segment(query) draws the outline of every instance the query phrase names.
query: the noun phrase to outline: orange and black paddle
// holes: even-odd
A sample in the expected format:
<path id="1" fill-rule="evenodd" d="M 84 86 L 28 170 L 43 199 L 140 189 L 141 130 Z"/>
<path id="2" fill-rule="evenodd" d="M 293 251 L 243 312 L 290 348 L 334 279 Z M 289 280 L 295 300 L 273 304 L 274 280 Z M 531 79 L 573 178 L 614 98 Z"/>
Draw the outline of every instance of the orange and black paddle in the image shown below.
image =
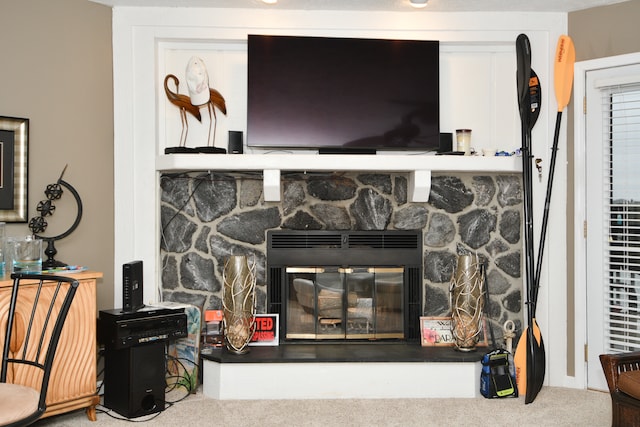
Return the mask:
<path id="1" fill-rule="evenodd" d="M 575 48 L 572 39 L 566 35 L 562 35 L 558 40 L 555 59 L 554 76 L 554 84 L 555 94 L 558 106 L 550 166 L 549 174 L 547 184 L 545 201 L 536 269 L 535 284 L 533 295 L 533 313 L 535 318 L 538 291 L 539 287 L 548 220 L 555 167 L 559 141 L 559 137 L 562 115 L 564 108 L 568 105 L 571 94 L 574 74 L 575 54 Z"/>
<path id="2" fill-rule="evenodd" d="M 530 271 L 531 265 L 527 264 L 528 327 L 522 335 L 515 352 L 514 359 L 517 375 L 518 390 L 525 393 L 525 403 L 532 403 L 542 387 L 544 381 L 545 367 L 545 351 L 541 333 L 535 317 L 546 231 L 548 222 L 549 208 L 558 143 L 561 117 L 563 110 L 569 102 L 573 77 L 573 65 L 575 61 L 575 53 L 572 41 L 568 36 L 561 36 L 558 42 L 555 60 L 555 69 L 554 74 L 556 98 L 558 102 L 558 111 L 550 170 L 547 187 L 537 264 L 535 274 L 531 278 Z M 525 233 L 525 242 L 528 237 Z M 526 261 L 530 261 L 529 256 Z"/>
<path id="3" fill-rule="evenodd" d="M 521 122 L 522 140 L 523 147 L 526 136 L 524 128 L 528 127 L 528 115 L 525 109 L 527 99 L 527 82 L 530 77 L 531 64 L 529 39 L 525 35 L 520 34 L 516 41 L 517 71 L 517 91 L 519 110 Z M 514 363 L 516 371 L 516 381 L 519 395 L 524 395 L 526 392 L 526 336 L 524 330 L 518 342 L 514 356 Z M 529 288 L 528 275 L 524 275 L 527 303 L 529 298 Z M 523 159 L 523 186 L 526 192 L 526 186 L 525 161 Z M 525 256 L 529 255 L 525 248 Z M 524 214 L 528 211 L 525 207 Z M 525 236 L 527 235 L 525 225 Z M 530 265 L 526 261 L 525 265 Z M 526 202 L 526 194 L 524 199 Z"/>
<path id="4" fill-rule="evenodd" d="M 533 240 L 533 206 L 531 136 L 533 113 L 532 106 L 539 108 L 540 90 L 532 91 L 531 50 L 529 39 L 525 34 L 520 34 L 516 41 L 517 71 L 518 99 L 521 120 L 522 144 L 523 192 L 524 236 L 525 279 L 527 304 L 527 316 L 528 324 L 519 341 L 514 358 L 514 362 L 516 366 L 516 377 L 519 393 L 525 395 L 525 403 L 529 403 L 535 397 L 538 377 L 544 379 L 545 353 L 542 341 L 535 338 L 532 329 L 533 321 L 531 305 L 535 276 L 534 245 Z M 532 103 L 532 96 L 538 97 L 536 103 Z M 538 79 L 534 79 L 538 84 Z"/>

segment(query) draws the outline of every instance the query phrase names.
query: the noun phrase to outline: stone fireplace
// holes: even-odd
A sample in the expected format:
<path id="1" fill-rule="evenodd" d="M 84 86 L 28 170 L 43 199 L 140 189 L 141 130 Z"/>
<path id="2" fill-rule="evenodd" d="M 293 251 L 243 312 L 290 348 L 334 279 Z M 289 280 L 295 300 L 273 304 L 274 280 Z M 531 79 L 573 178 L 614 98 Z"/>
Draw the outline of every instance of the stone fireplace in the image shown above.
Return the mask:
<path id="1" fill-rule="evenodd" d="M 161 178 L 161 290 L 164 300 L 188 303 L 208 309 L 221 309 L 222 271 L 225 256 L 243 254 L 255 259 L 257 270 L 257 312 L 275 311 L 269 289 L 274 283 L 273 272 L 267 265 L 267 233 L 272 230 L 307 231 L 327 230 L 340 232 L 383 231 L 415 232 L 422 236 L 418 272 L 418 312 L 411 314 L 410 326 L 417 329 L 416 316 L 449 316 L 449 283 L 459 253 L 476 252 L 488 264 L 488 281 L 491 292 L 488 310 L 497 339 L 501 337 L 504 320 L 513 319 L 519 330 L 522 323 L 521 304 L 521 244 L 520 240 L 522 191 L 519 174 L 479 174 L 433 175 L 429 202 L 408 202 L 406 173 L 292 173 L 282 176 L 282 202 L 264 202 L 262 176 L 258 173 L 194 173 L 164 174 Z M 403 330 L 406 339 L 415 339 L 415 329 Z M 368 304 L 366 297 L 361 297 L 360 306 Z M 324 323 L 337 322 L 335 316 Z"/>

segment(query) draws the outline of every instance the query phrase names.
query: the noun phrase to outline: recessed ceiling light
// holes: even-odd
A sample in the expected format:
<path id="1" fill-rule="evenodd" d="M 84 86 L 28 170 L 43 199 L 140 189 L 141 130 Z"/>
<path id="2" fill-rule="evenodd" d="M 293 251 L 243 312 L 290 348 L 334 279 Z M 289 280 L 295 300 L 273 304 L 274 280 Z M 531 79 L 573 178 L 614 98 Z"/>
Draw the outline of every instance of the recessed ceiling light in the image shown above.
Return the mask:
<path id="1" fill-rule="evenodd" d="M 261 0 L 264 2 L 262 3 L 269 4 L 273 4 L 277 3 L 277 0 Z"/>
<path id="2" fill-rule="evenodd" d="M 415 8 L 423 8 L 427 6 L 427 1 L 429 0 L 410 0 L 410 5 Z"/>

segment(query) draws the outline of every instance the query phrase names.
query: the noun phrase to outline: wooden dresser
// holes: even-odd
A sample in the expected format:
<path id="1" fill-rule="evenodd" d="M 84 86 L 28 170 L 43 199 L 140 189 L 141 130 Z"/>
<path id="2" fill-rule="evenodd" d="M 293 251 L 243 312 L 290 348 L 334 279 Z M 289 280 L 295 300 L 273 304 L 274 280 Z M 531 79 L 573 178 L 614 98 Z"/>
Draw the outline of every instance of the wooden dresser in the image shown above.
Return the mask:
<path id="1" fill-rule="evenodd" d="M 96 304 L 96 285 L 97 279 L 102 277 L 102 273 L 91 271 L 85 271 L 67 275 L 77 279 L 80 284 L 62 332 L 54 363 L 47 396 L 47 409 L 44 415 L 46 417 L 86 407 L 87 416 L 91 421 L 96 421 L 96 406 L 100 401 L 97 391 L 96 317 L 97 313 Z M 0 282 L 0 346 L 4 341 L 6 322 L 6 312 L 8 308 L 12 283 L 9 277 L 4 277 Z"/>

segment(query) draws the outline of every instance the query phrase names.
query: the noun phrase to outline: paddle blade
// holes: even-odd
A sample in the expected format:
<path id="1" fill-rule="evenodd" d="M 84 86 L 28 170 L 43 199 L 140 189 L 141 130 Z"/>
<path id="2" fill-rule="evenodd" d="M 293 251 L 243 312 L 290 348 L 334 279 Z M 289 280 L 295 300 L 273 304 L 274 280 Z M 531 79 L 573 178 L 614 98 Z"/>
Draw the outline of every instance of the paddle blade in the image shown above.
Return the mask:
<path id="1" fill-rule="evenodd" d="M 554 80 L 555 95 L 558 103 L 558 111 L 561 112 L 568 105 L 571 94 L 574 73 L 575 55 L 575 48 L 572 39 L 566 35 L 562 35 L 558 40 L 555 57 Z"/>
<path id="2" fill-rule="evenodd" d="M 527 341 L 528 327 L 521 335 L 514 354 L 514 364 L 516 372 L 516 382 L 519 395 L 526 395 L 527 379 Z"/>
<path id="3" fill-rule="evenodd" d="M 516 40 L 517 77 L 518 104 L 520 109 L 521 119 L 525 118 L 528 107 L 526 104 L 526 99 L 528 91 L 531 68 L 531 51 L 529 39 L 525 34 L 520 34 Z"/>
<path id="4" fill-rule="evenodd" d="M 533 403 L 543 385 L 544 381 L 546 366 L 546 357 L 544 345 L 540 330 L 535 319 L 533 319 L 532 324 L 528 329 L 527 340 L 527 349 L 526 374 L 527 378 L 526 385 L 525 404 Z"/>

